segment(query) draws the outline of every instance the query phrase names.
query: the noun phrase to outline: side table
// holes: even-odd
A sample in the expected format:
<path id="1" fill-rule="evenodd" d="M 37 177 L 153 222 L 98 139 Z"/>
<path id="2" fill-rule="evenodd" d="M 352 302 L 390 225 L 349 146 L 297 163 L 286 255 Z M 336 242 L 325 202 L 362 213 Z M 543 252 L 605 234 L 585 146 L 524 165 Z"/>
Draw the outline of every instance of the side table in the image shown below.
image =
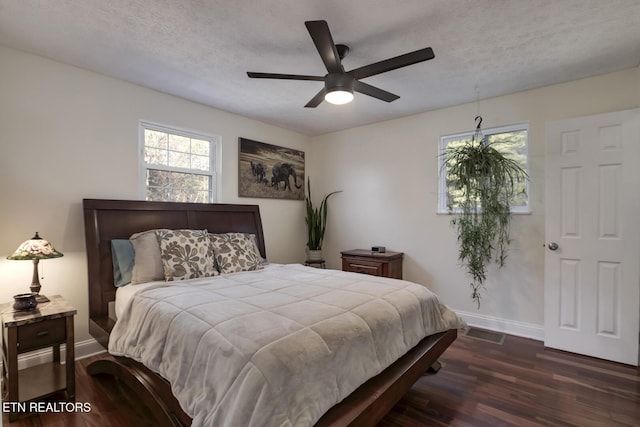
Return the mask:
<path id="1" fill-rule="evenodd" d="M 361 273 L 390 278 L 402 279 L 402 274 L 403 252 L 393 252 L 389 251 L 381 253 L 373 252 L 369 250 L 361 249 L 355 249 L 341 252 L 342 264 L 342 270 L 345 271 Z"/>
<path id="2" fill-rule="evenodd" d="M 49 302 L 39 304 L 35 309 L 27 311 L 14 311 L 12 302 L 0 305 L 3 337 L 2 344 L 3 365 L 2 372 L 4 389 L 8 389 L 7 402 L 26 402 L 49 396 L 60 391 L 66 391 L 67 399 L 71 401 L 75 400 L 75 363 L 74 340 L 74 315 L 78 311 L 59 295 L 51 296 Z M 18 370 L 18 355 L 48 347 L 52 347 L 53 358 L 52 362 Z M 60 344 L 66 344 L 66 353 L 65 364 L 61 365 Z M 9 415 L 10 421 L 16 420 L 19 413 L 12 410 Z"/>

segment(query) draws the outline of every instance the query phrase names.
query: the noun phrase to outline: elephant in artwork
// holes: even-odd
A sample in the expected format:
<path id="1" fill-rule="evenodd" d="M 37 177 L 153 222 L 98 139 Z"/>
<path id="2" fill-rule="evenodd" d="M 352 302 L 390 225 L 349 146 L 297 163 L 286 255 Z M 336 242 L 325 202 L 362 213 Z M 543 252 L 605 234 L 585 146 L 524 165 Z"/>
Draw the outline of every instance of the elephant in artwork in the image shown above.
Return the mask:
<path id="1" fill-rule="evenodd" d="M 294 184 L 298 189 L 302 187 L 302 184 L 298 184 L 297 180 L 297 176 L 295 171 L 294 166 L 288 163 L 276 163 L 272 169 L 272 176 L 271 183 L 272 187 L 279 189 L 280 182 L 284 182 L 285 185 L 283 189 L 286 190 L 287 188 L 291 191 L 290 181 L 289 177 L 293 176 L 294 180 Z"/>
<path id="2" fill-rule="evenodd" d="M 260 183 L 264 182 L 266 174 L 266 168 L 263 163 L 251 161 L 250 162 L 252 174 L 255 178 L 256 176 L 256 181 Z"/>

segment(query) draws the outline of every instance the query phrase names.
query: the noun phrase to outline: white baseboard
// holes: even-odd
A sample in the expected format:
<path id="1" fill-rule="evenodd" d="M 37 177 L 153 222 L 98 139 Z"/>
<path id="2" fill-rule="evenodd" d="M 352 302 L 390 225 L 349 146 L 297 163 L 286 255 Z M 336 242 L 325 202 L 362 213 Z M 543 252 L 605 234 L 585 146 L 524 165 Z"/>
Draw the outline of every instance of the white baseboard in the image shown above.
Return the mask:
<path id="1" fill-rule="evenodd" d="M 52 361 L 53 357 L 51 348 L 46 348 L 44 349 L 28 353 L 18 356 L 18 369 L 22 369 L 34 366 Z M 87 357 L 106 351 L 96 340 L 91 338 L 87 340 L 75 343 L 75 356 L 76 360 Z M 66 356 L 66 345 L 61 345 L 61 360 L 64 361 Z"/>
<path id="2" fill-rule="evenodd" d="M 537 340 L 544 341 L 544 326 L 489 316 L 476 313 L 457 311 L 456 313 L 467 322 L 468 325 L 490 330 Z"/>

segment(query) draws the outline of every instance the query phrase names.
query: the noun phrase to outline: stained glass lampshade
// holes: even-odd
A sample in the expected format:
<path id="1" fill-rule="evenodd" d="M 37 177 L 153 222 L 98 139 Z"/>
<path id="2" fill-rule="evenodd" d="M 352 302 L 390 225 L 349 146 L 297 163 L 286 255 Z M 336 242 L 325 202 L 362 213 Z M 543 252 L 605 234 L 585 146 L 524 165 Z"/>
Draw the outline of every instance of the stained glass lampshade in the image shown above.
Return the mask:
<path id="1" fill-rule="evenodd" d="M 32 260 L 34 265 L 32 282 L 30 288 L 31 292 L 38 294 L 35 299 L 40 303 L 50 301 L 44 296 L 39 294 L 41 287 L 39 280 L 38 268 L 38 264 L 41 259 L 46 259 L 62 257 L 63 254 L 54 249 L 52 245 L 47 241 L 41 238 L 36 231 L 34 237 L 22 243 L 14 253 L 6 258 L 10 260 Z"/>

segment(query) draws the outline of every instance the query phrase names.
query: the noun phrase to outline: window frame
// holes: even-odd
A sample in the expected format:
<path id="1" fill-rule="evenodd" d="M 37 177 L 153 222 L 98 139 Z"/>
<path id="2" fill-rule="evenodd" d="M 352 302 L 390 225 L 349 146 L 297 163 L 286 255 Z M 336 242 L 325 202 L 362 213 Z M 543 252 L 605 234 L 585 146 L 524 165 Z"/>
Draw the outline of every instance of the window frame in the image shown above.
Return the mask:
<path id="1" fill-rule="evenodd" d="M 170 126 L 146 120 L 140 120 L 138 128 L 139 132 L 138 143 L 139 164 L 138 173 L 138 192 L 140 200 L 147 200 L 147 185 L 146 178 L 148 169 L 160 170 L 165 171 L 207 176 L 212 178 L 209 193 L 210 197 L 208 203 L 218 203 L 221 199 L 221 174 L 222 170 L 221 153 L 221 137 L 217 135 L 213 135 L 174 126 Z M 209 159 L 209 171 L 197 169 L 185 168 L 149 163 L 145 162 L 145 131 L 146 129 L 194 139 L 205 140 L 210 142 Z M 169 202 L 175 202 L 175 200 L 162 200 Z"/>
<path id="2" fill-rule="evenodd" d="M 459 209 L 449 210 L 447 206 L 448 193 L 447 195 L 445 157 L 446 147 L 449 142 L 467 138 L 473 138 L 476 130 L 459 133 L 440 136 L 438 163 L 438 199 L 437 214 L 454 214 L 461 211 Z M 526 158 L 525 172 L 530 176 L 530 164 L 529 147 L 530 131 L 528 122 L 522 122 L 503 126 L 482 129 L 482 134 L 486 137 L 493 135 L 511 132 L 522 131 L 526 131 L 526 150 L 525 154 Z M 520 206 L 511 206 L 511 214 L 531 214 L 530 180 L 525 180 L 526 196 L 526 205 Z"/>

